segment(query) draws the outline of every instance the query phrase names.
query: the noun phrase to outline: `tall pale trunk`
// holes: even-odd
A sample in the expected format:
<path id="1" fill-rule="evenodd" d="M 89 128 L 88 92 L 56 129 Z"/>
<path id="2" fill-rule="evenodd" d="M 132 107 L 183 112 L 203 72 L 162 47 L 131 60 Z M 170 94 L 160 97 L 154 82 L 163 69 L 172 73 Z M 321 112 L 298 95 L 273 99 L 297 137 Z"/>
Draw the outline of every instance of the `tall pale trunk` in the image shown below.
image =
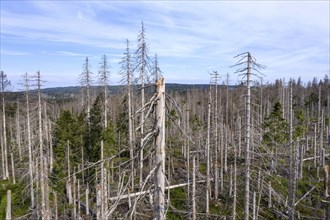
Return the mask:
<path id="1" fill-rule="evenodd" d="M 192 219 L 195 220 L 196 220 L 196 157 L 194 153 L 193 157 L 192 178 Z"/>
<path id="2" fill-rule="evenodd" d="M 208 106 L 207 125 L 207 131 L 206 150 L 207 169 L 206 178 L 206 199 L 205 197 L 206 205 L 206 215 L 208 218 L 209 214 L 209 204 L 211 187 L 210 186 L 210 136 L 211 112 L 211 103 L 212 99 L 211 94 L 211 88 L 210 86 L 209 93 L 209 101 Z"/>
<path id="3" fill-rule="evenodd" d="M 3 127 L 2 131 L 3 133 L 2 135 L 3 139 L 2 143 L 3 147 L 2 155 L 3 161 L 3 168 L 4 166 L 3 173 L 3 178 L 4 180 L 9 178 L 8 155 L 7 139 L 6 122 L 5 106 L 4 89 L 4 85 L 2 85 L 2 92 L 1 90 L 2 96 L 2 119 Z"/>
<path id="4" fill-rule="evenodd" d="M 237 212 L 236 213 L 237 199 L 237 160 L 238 152 L 237 154 L 236 144 L 234 144 L 234 162 L 233 179 L 233 202 L 232 215 L 232 219 L 235 220 L 236 220 Z"/>
<path id="5" fill-rule="evenodd" d="M 28 147 L 29 161 L 29 169 L 30 191 L 31 207 L 34 208 L 35 206 L 34 186 L 33 183 L 34 178 L 33 173 L 34 166 L 33 166 L 32 147 L 31 129 L 30 120 L 30 116 L 29 97 L 29 79 L 27 73 L 24 75 L 25 83 L 25 88 L 26 106 L 26 110 L 27 130 Z"/>
<path id="6" fill-rule="evenodd" d="M 141 115 L 140 124 L 141 138 L 140 143 L 141 149 L 144 143 L 143 139 L 144 127 L 144 120 L 145 114 L 144 110 L 145 100 L 145 89 L 144 91 L 145 83 L 145 64 L 144 60 L 146 55 L 145 52 L 145 43 L 143 40 L 142 44 L 141 53 L 142 60 L 141 67 L 141 106 L 143 109 L 142 108 Z M 143 163 L 144 157 L 143 149 L 140 150 L 140 187 L 141 189 L 144 180 L 143 177 L 143 167 L 144 161 Z M 142 32 L 143 30 L 143 23 L 142 25 Z"/>
<path id="7" fill-rule="evenodd" d="M 295 151 L 295 147 L 293 143 L 293 111 L 292 107 L 293 103 L 292 96 L 292 82 L 290 79 L 289 90 L 289 193 L 288 197 L 289 215 L 289 220 L 293 220 L 294 218 L 294 199 L 295 193 L 294 189 L 295 181 L 295 158 L 296 156 Z"/>
<path id="8" fill-rule="evenodd" d="M 214 190 L 215 200 L 218 200 L 219 188 L 219 178 L 218 155 L 218 114 L 218 84 L 217 86 L 218 79 L 218 75 L 219 74 L 215 73 L 215 91 L 214 114 L 214 137 L 215 145 L 214 149 L 215 153 L 214 165 L 215 169 L 215 181 Z M 228 84 L 228 81 L 227 82 Z"/>
<path id="9" fill-rule="evenodd" d="M 41 210 L 42 218 L 46 220 L 50 219 L 49 207 L 48 192 L 48 182 L 47 163 L 47 159 L 44 153 L 45 150 L 43 144 L 43 134 L 42 113 L 41 94 L 40 90 L 41 86 L 40 81 L 40 73 L 38 70 L 37 74 L 38 88 L 38 117 L 39 137 L 39 158 L 40 164 L 39 162 L 40 167 L 39 169 L 40 173 L 40 177 L 41 197 Z"/>
<path id="10" fill-rule="evenodd" d="M 248 52 L 247 70 L 246 101 L 246 109 L 245 116 L 246 122 L 245 129 L 245 145 L 246 143 L 245 150 L 245 180 L 244 201 L 244 220 L 248 220 L 249 218 L 250 197 L 250 145 L 250 130 L 251 124 L 250 126 L 251 116 L 251 96 L 250 79 L 251 75 L 250 70 L 251 56 Z"/>
<path id="11" fill-rule="evenodd" d="M 156 142 L 155 159 L 155 164 L 156 168 L 155 173 L 155 189 L 154 200 L 155 198 L 153 210 L 154 212 L 154 219 L 159 220 L 166 220 L 165 205 L 165 83 L 163 78 L 159 80 L 158 79 L 156 84 L 157 88 L 157 92 L 156 115 L 156 127 L 158 131 L 157 134 L 155 144 Z"/>
<path id="12" fill-rule="evenodd" d="M 7 193 L 7 200 L 6 215 L 6 220 L 10 220 L 12 219 L 12 215 L 11 210 L 12 212 L 11 201 L 11 190 L 8 190 Z"/>
<path id="13" fill-rule="evenodd" d="M 21 137 L 21 133 L 20 116 L 20 111 L 19 102 L 17 99 L 17 103 L 16 118 L 16 140 L 18 148 L 19 158 L 20 162 L 22 159 L 22 154 Z"/>

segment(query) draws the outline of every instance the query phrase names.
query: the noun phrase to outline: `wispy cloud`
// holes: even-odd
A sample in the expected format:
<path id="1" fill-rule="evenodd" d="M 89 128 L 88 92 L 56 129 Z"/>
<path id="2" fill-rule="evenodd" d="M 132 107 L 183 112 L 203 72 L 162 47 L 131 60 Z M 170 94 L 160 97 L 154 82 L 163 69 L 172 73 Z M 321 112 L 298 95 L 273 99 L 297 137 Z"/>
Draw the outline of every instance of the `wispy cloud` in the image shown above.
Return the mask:
<path id="1" fill-rule="evenodd" d="M 1 48 L 0 52 L 2 55 L 17 56 L 27 56 L 31 55 L 31 53 L 23 52 L 19 51 L 7 50 Z"/>
<path id="2" fill-rule="evenodd" d="M 134 51 L 137 36 L 140 26 L 140 21 L 144 21 L 151 55 L 157 52 L 162 62 L 164 72 L 179 73 L 175 76 L 185 76 L 193 73 L 196 79 L 205 80 L 205 73 L 213 68 L 218 68 L 224 72 L 230 71 L 227 67 L 235 62 L 232 57 L 239 52 L 250 51 L 263 64 L 268 66 L 266 72 L 295 71 L 305 74 L 312 68 L 319 70 L 329 69 L 329 24 L 329 1 L 175 1 L 66 1 L 23 1 L 20 8 L 14 7 L 17 2 L 2 2 L 1 13 L 1 35 L 4 39 L 19 38 L 22 44 L 28 45 L 40 41 L 41 48 L 50 54 L 67 57 L 67 61 L 59 60 L 63 62 L 69 62 L 71 58 L 81 58 L 87 55 L 96 60 L 104 53 L 111 53 L 111 62 L 115 63 L 119 61 L 125 46 L 124 40 L 129 38 Z M 1 50 L 1 56 L 10 55 L 8 52 Z M 6 47 L 13 51 L 18 50 L 13 43 L 13 47 Z M 118 70 L 117 64 L 113 64 L 113 71 Z"/>

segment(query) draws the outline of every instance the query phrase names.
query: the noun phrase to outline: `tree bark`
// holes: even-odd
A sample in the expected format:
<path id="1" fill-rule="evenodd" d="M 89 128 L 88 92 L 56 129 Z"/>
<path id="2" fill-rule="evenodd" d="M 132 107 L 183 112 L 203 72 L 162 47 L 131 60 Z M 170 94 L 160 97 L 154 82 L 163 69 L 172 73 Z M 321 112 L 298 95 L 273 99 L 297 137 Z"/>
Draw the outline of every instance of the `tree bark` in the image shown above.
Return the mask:
<path id="1" fill-rule="evenodd" d="M 210 190 L 211 192 L 210 185 L 210 130 L 211 108 L 211 104 L 212 100 L 211 93 L 211 87 L 209 90 L 209 101 L 208 106 L 207 125 L 207 132 L 206 149 L 206 153 L 207 167 L 206 180 L 207 178 L 206 185 L 206 196 L 205 200 L 206 204 L 206 216 L 208 219 L 209 215 L 209 210 Z"/>
<path id="2" fill-rule="evenodd" d="M 27 73 L 24 76 L 25 84 L 25 88 L 26 106 L 26 110 L 27 130 L 28 147 L 29 161 L 29 169 L 30 191 L 31 207 L 34 208 L 35 206 L 34 186 L 33 185 L 34 178 L 33 173 L 34 166 L 33 165 L 32 148 L 31 129 L 30 120 L 30 116 L 29 97 L 29 79 Z"/>
<path id="3" fill-rule="evenodd" d="M 154 212 L 154 219 L 158 220 L 162 220 L 166 219 L 165 208 L 165 83 L 163 78 L 159 80 L 158 79 L 156 84 L 157 88 L 157 93 L 156 116 L 156 127 L 158 131 L 156 138 L 156 147 L 155 164 L 156 168 L 155 179 L 155 192 L 154 199 L 155 199 L 153 208 Z"/>
<path id="4" fill-rule="evenodd" d="M 244 201 L 244 220 L 248 220 L 249 218 L 250 197 L 250 186 L 249 182 L 250 176 L 250 136 L 251 106 L 251 101 L 250 80 L 250 74 L 251 76 L 250 70 L 251 56 L 249 52 L 248 54 L 247 69 L 247 76 L 246 97 L 246 111 L 245 115 L 246 119 L 245 142 L 245 180 Z"/>
<path id="5" fill-rule="evenodd" d="M 295 191 L 294 193 L 295 177 L 295 161 L 294 163 L 295 157 L 295 148 L 293 142 L 293 111 L 292 107 L 293 103 L 292 96 L 292 82 L 290 79 L 289 104 L 289 153 L 289 193 L 288 197 L 289 215 L 289 220 L 293 220 L 294 218 L 294 199 Z"/>
<path id="6" fill-rule="evenodd" d="M 192 177 L 192 219 L 195 220 L 196 220 L 196 167 L 195 163 L 196 157 L 197 156 L 193 155 L 193 160 Z"/>
<path id="7" fill-rule="evenodd" d="M 8 190 L 7 193 L 7 200 L 6 215 L 6 220 L 10 220 L 12 219 L 11 208 L 11 190 Z"/>

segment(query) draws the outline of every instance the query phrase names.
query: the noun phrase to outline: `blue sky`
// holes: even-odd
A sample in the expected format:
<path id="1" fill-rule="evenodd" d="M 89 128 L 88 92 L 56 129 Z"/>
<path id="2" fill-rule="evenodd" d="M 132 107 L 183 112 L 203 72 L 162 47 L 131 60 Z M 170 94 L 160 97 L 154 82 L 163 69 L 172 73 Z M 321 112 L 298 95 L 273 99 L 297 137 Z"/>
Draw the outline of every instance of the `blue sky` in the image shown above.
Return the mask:
<path id="1" fill-rule="evenodd" d="M 322 1 L 181 1 L 48 1 L 1 0 L 1 69 L 7 74 L 15 89 L 20 89 L 17 83 L 25 72 L 32 74 L 40 70 L 47 87 L 78 85 L 78 79 L 85 57 L 89 56 L 93 74 L 98 72 L 100 59 L 103 54 L 108 55 L 111 66 L 111 84 L 119 84 L 119 62 L 125 49 L 126 38 L 130 41 L 132 51 L 136 50 L 136 43 L 141 21 L 145 24 L 148 45 L 151 58 L 157 52 L 160 67 L 167 82 L 186 83 L 209 83 L 209 72 L 216 70 L 224 77 L 229 72 L 232 85 L 240 79 L 233 73 L 236 69 L 228 68 L 237 61 L 233 57 L 239 53 L 250 51 L 257 61 L 268 68 L 262 71 L 265 75 L 263 81 L 271 82 L 278 78 L 301 78 L 305 82 L 316 77 L 320 79 L 329 74 L 330 64 L 330 14 L 330 4 L 328 0 Z"/>

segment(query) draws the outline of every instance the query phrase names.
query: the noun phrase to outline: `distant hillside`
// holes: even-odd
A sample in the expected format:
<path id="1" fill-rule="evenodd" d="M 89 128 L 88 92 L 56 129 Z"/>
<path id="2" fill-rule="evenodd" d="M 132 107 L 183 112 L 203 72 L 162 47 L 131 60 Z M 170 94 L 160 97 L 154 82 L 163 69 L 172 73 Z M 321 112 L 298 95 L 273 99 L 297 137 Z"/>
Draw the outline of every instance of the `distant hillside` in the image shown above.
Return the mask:
<path id="1" fill-rule="evenodd" d="M 61 87 L 45 88 L 41 89 L 42 95 L 44 98 L 51 99 L 73 99 L 79 95 L 81 91 L 81 86 L 69 86 L 67 87 Z M 208 89 L 210 84 L 187 84 L 168 83 L 166 86 L 166 92 L 183 92 L 191 90 L 196 90 L 194 89 L 201 90 Z M 18 92 L 8 92 L 6 95 L 6 99 L 10 102 L 16 101 L 18 99 L 25 99 L 24 91 Z M 110 95 L 124 94 L 126 88 L 122 85 L 112 85 L 108 87 Z M 103 89 L 99 86 L 91 86 L 91 92 L 95 94 L 96 90 L 97 92 Z M 139 91 L 139 85 L 132 86 L 132 90 Z M 33 95 L 37 93 L 37 90 L 30 90 L 31 99 Z M 229 87 L 234 89 L 238 85 L 233 85 Z M 223 85 L 218 85 L 221 86 Z"/>

